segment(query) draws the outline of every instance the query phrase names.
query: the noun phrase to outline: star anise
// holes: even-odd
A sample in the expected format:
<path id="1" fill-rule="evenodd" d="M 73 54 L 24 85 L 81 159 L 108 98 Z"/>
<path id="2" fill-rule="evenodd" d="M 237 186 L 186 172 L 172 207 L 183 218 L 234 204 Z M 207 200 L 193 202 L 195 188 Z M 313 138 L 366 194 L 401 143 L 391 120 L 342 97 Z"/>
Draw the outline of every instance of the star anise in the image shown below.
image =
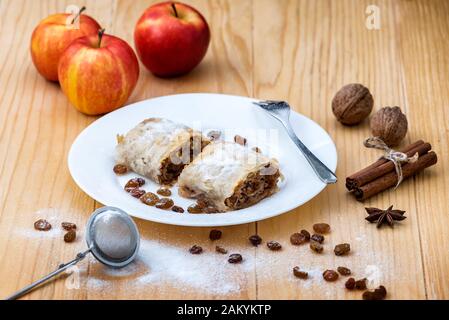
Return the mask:
<path id="1" fill-rule="evenodd" d="M 393 210 L 393 205 L 388 208 L 389 209 L 384 210 L 376 208 L 370 207 L 372 208 L 365 208 L 369 216 L 365 218 L 368 221 L 372 223 L 372 222 L 376 222 L 377 224 L 377 228 L 381 227 L 382 224 L 386 223 L 392 227 L 393 227 L 394 221 L 400 221 L 405 219 L 406 217 L 404 215 L 405 211 L 399 210 Z"/>

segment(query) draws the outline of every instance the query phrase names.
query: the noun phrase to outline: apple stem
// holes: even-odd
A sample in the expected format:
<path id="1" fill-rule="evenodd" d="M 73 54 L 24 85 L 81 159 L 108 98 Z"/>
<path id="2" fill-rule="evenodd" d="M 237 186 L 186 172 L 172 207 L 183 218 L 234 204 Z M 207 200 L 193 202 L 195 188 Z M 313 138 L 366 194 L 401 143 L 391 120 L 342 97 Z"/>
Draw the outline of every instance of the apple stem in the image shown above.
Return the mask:
<path id="1" fill-rule="evenodd" d="M 101 46 L 102 39 L 105 31 L 104 27 L 103 29 L 100 29 L 98 33 L 99 40 L 98 41 L 98 48 L 102 47 Z"/>
<path id="2" fill-rule="evenodd" d="M 84 5 L 79 11 L 77 14 L 73 19 L 71 23 L 72 24 L 74 24 L 76 20 L 80 17 L 81 13 L 86 10 L 86 8 Z"/>
<path id="3" fill-rule="evenodd" d="M 171 5 L 174 11 L 176 17 L 178 17 L 177 9 L 176 8 L 175 3 L 171 3 Z"/>

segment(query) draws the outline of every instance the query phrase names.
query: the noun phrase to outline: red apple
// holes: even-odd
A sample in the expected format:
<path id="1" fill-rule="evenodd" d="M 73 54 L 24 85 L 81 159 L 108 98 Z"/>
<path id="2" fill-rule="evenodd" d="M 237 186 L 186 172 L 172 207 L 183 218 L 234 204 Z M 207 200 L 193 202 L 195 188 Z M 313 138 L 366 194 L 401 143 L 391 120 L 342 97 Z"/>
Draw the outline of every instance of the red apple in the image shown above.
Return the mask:
<path id="1" fill-rule="evenodd" d="M 94 19 L 81 13 L 85 10 L 84 6 L 74 18 L 69 13 L 54 14 L 41 21 L 34 31 L 31 38 L 31 44 L 30 49 L 33 62 L 40 74 L 48 80 L 53 81 L 58 81 L 58 64 L 60 57 L 69 44 L 74 40 L 81 37 L 91 35 L 96 35 L 101 27 Z"/>
<path id="2" fill-rule="evenodd" d="M 61 88 L 73 105 L 81 112 L 90 115 L 103 114 L 114 110 L 124 105 L 135 88 L 139 74 L 139 67 L 137 58 L 132 48 L 124 41 L 116 37 L 104 34 L 104 29 L 95 36 L 83 37 L 75 40 L 65 51 L 61 57 L 58 72 Z"/>
<path id="3" fill-rule="evenodd" d="M 165 77 L 177 76 L 188 72 L 198 65 L 206 54 L 210 39 L 210 33 L 208 24 L 202 15 L 196 10 L 188 5 L 176 2 L 164 2 L 149 7 L 140 18 L 136 25 L 134 33 L 134 38 L 137 52 L 143 64 L 156 76 Z"/>

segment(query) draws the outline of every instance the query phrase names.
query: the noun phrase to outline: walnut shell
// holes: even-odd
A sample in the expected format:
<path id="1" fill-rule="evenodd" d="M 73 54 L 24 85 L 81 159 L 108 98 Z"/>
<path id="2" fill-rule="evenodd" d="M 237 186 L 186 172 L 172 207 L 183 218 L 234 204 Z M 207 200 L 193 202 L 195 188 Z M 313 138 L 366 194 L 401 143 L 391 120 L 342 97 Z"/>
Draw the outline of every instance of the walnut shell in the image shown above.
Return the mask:
<path id="1" fill-rule="evenodd" d="M 348 84 L 343 87 L 337 92 L 332 101 L 332 110 L 338 121 L 345 125 L 354 125 L 359 123 L 367 117 L 372 110 L 374 101 L 370 91 L 364 86 L 360 84 Z"/>
<path id="2" fill-rule="evenodd" d="M 379 137 L 390 147 L 398 145 L 406 135 L 407 131 L 408 124 L 406 116 L 402 113 L 399 107 L 395 106 L 396 107 L 385 107 L 376 112 L 371 119 L 370 123 L 371 129 L 373 136 Z"/>

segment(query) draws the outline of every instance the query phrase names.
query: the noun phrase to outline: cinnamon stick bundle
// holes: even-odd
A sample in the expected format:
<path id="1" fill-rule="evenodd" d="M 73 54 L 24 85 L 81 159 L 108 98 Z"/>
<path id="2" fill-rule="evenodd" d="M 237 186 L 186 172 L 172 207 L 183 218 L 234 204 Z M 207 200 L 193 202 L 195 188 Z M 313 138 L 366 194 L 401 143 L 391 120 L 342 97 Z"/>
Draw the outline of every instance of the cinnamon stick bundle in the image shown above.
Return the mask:
<path id="1" fill-rule="evenodd" d="M 346 178 L 346 186 L 349 191 L 353 192 L 357 200 L 362 201 L 387 189 L 396 185 L 398 178 L 393 161 L 381 158 L 373 164 L 365 168 Z M 420 140 L 404 148 L 400 151 L 407 154 L 408 157 L 411 157 L 418 152 L 419 156 L 417 161 L 413 163 L 406 163 L 402 165 L 403 180 L 426 168 L 433 165 L 437 162 L 437 155 L 433 152 L 429 152 L 431 149 L 431 145 Z"/>

